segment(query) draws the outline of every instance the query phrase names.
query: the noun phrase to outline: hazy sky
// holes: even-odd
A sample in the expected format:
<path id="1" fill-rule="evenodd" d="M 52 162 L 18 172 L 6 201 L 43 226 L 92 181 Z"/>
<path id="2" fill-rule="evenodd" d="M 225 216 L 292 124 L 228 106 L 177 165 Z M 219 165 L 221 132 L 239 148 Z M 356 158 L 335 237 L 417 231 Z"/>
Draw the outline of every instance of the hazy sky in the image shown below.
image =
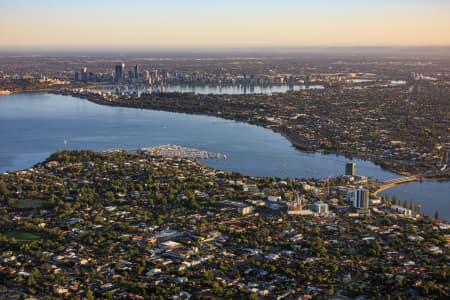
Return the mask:
<path id="1" fill-rule="evenodd" d="M 145 0 L 36 0 L 0 0 L 0 48 L 25 48 L 29 47 L 58 48 L 155 48 L 166 47 L 170 48 L 183 47 L 274 47 L 321 46 L 422 45 L 450 45 L 450 0 L 238 0 Z"/>

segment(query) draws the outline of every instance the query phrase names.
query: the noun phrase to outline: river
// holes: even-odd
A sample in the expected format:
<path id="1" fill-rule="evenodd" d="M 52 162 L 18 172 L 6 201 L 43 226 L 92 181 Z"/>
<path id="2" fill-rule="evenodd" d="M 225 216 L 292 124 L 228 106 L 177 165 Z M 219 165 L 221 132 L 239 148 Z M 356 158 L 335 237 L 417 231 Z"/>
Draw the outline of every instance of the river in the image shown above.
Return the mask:
<path id="1" fill-rule="evenodd" d="M 229 171 L 235 171 L 254 176 L 310 178 L 322 178 L 339 176 L 344 173 L 345 164 L 349 159 L 331 154 L 307 153 L 296 150 L 284 137 L 268 129 L 240 122 L 236 122 L 213 117 L 119 107 L 101 106 L 88 101 L 68 96 L 45 94 L 15 94 L 0 97 L 0 172 L 27 168 L 47 158 L 50 154 L 59 149 L 88 149 L 100 151 L 113 148 L 134 149 L 165 144 L 175 144 L 228 155 L 228 160 L 205 160 L 205 165 Z M 433 214 L 437 208 L 442 218 L 450 219 L 449 198 L 442 202 L 442 195 L 449 195 L 448 190 L 450 183 L 435 185 L 429 181 L 421 184 L 421 189 L 428 192 L 416 200 L 427 214 Z M 368 161 L 354 160 L 357 164 L 358 173 L 379 180 L 388 180 L 399 176 L 391 173 Z M 408 191 L 410 184 L 401 186 Z M 402 199 L 401 192 L 396 198 Z"/>

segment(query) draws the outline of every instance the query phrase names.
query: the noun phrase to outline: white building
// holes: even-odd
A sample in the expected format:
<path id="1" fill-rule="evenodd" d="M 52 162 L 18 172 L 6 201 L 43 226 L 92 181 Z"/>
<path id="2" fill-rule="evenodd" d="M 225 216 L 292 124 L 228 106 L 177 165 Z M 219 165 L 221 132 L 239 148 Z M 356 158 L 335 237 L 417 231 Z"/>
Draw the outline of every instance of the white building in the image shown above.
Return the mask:
<path id="1" fill-rule="evenodd" d="M 269 202 L 276 202 L 274 203 L 279 202 L 282 200 L 281 196 L 268 196 L 267 199 Z"/>
<path id="2" fill-rule="evenodd" d="M 328 204 L 325 203 L 321 201 L 319 201 L 314 203 L 313 208 L 315 212 L 322 215 L 323 214 L 328 214 L 329 210 L 328 208 Z"/>
<path id="3" fill-rule="evenodd" d="M 407 216 L 412 216 L 412 210 L 405 208 L 401 206 L 392 205 L 391 207 L 391 211 L 392 210 L 399 214 Z"/>
<path id="4" fill-rule="evenodd" d="M 354 192 L 353 207 L 360 209 L 368 209 L 369 205 L 369 192 L 368 190 L 361 187 L 357 189 L 356 188 Z"/>
<path id="5" fill-rule="evenodd" d="M 254 209 L 253 206 L 241 206 L 243 207 L 238 207 L 238 211 L 241 215 L 245 215 L 253 213 Z"/>

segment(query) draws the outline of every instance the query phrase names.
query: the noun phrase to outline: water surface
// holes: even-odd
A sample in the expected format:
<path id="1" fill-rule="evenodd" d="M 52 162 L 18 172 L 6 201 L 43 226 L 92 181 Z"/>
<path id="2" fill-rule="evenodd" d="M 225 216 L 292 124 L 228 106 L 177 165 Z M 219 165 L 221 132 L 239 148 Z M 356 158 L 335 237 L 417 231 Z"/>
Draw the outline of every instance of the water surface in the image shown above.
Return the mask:
<path id="1" fill-rule="evenodd" d="M 305 153 L 297 150 L 282 136 L 270 130 L 253 125 L 212 117 L 118 107 L 103 106 L 69 96 L 45 94 L 15 94 L 0 97 L 0 172 L 27 168 L 45 159 L 56 150 L 67 149 L 89 149 L 99 151 L 113 148 L 134 149 L 165 144 L 175 144 L 228 155 L 228 160 L 204 160 L 207 165 L 229 171 L 235 171 L 254 176 L 260 176 L 302 178 L 324 178 L 342 175 L 349 159 L 342 156 Z M 441 216 L 449 218 L 450 202 L 448 189 L 450 184 L 435 184 L 430 181 L 420 184 L 421 197 L 417 197 L 417 202 L 423 203 L 424 211 L 442 210 Z M 355 160 L 359 174 L 380 180 L 389 180 L 400 176 L 387 171 L 368 161 Z M 398 189 L 405 189 L 413 194 L 418 194 L 413 185 L 401 185 Z M 400 200 L 406 194 L 400 190 L 391 189 L 385 193 L 397 193 Z"/>
<path id="2" fill-rule="evenodd" d="M 386 195 L 393 199 L 394 195 L 401 205 L 405 199 L 408 203 L 411 201 L 416 204 L 420 204 L 422 207 L 422 212 L 430 216 L 434 216 L 437 210 L 440 218 L 443 219 L 450 220 L 450 182 L 426 181 L 422 182 L 414 182 L 393 187 L 380 193 L 380 195 Z"/>

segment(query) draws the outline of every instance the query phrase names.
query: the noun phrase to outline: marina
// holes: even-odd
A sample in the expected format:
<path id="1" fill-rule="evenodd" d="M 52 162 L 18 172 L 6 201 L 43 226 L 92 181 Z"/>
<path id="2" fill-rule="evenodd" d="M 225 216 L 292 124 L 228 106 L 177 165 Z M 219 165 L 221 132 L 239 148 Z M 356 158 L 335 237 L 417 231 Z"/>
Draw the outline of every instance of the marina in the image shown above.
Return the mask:
<path id="1" fill-rule="evenodd" d="M 227 155 L 219 153 L 215 153 L 197 149 L 193 148 L 185 147 L 177 145 L 162 145 L 154 147 L 146 148 L 141 148 L 141 151 L 151 155 L 169 157 L 176 157 L 196 159 L 227 159 Z"/>

